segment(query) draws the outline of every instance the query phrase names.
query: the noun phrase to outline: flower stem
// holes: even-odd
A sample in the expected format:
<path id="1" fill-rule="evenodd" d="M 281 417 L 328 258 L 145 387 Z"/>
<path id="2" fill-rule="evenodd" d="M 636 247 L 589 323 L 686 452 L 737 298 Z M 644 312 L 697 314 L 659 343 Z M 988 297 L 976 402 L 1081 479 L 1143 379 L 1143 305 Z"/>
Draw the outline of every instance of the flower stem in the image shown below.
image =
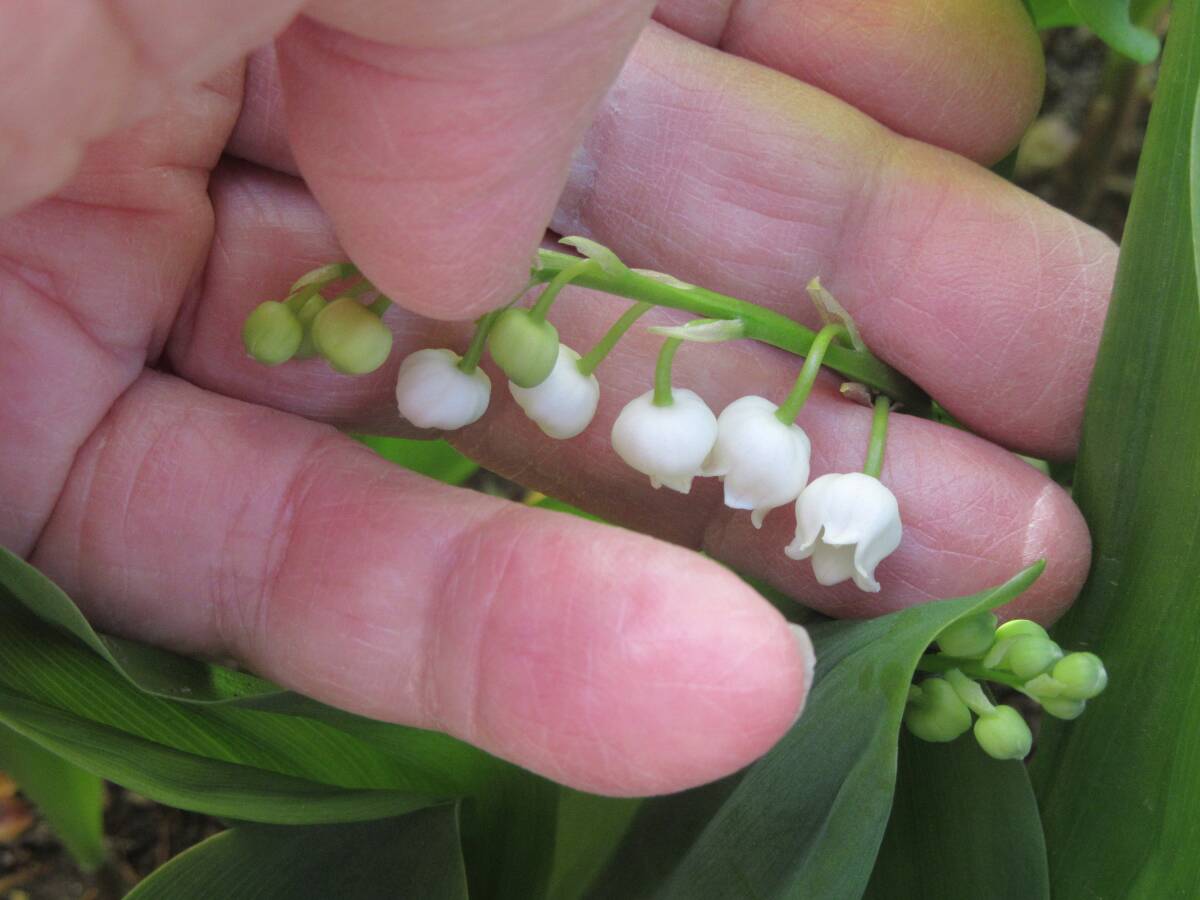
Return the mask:
<path id="1" fill-rule="evenodd" d="M 825 356 L 833 341 L 840 337 L 848 337 L 849 333 L 844 325 L 835 323 L 824 326 L 813 340 L 806 356 L 804 364 L 789 395 L 775 413 L 777 419 L 786 425 L 792 424 L 809 396 L 821 369 Z"/>
<path id="2" fill-rule="evenodd" d="M 598 268 L 596 263 L 589 259 L 579 259 L 572 257 L 573 263 L 559 270 L 549 281 L 548 285 L 538 298 L 531 309 L 530 316 L 535 322 L 544 322 L 547 314 L 561 289 L 574 279 L 592 269 Z"/>
<path id="3" fill-rule="evenodd" d="M 920 659 L 917 666 L 918 671 L 939 674 L 956 669 L 973 679 L 1002 684 L 1023 692 L 1024 682 L 1015 674 L 987 668 L 978 660 L 953 657 L 942 654 L 925 654 Z"/>
<path id="4" fill-rule="evenodd" d="M 682 286 L 665 282 L 631 270 L 618 273 L 607 272 L 597 266 L 574 276 L 573 281 L 582 286 L 660 306 L 687 310 L 699 316 L 722 319 L 740 319 L 745 327 L 745 336 L 801 356 L 809 353 L 815 333 L 792 319 L 771 310 L 697 286 Z M 927 414 L 930 408 L 928 397 L 911 381 L 869 353 L 835 345 L 827 351 L 825 365 L 855 381 L 860 382 L 905 404 L 907 410 L 918 415 Z M 538 250 L 538 266 L 530 274 L 535 282 L 550 282 L 566 269 L 579 263 L 579 257 L 550 250 Z"/>
<path id="5" fill-rule="evenodd" d="M 368 305 L 368 309 L 377 316 L 382 317 L 386 310 L 392 306 L 392 301 L 384 295 L 380 295 L 375 301 Z"/>
<path id="6" fill-rule="evenodd" d="M 469 346 L 458 364 L 458 369 L 467 374 L 472 374 L 477 367 L 482 355 L 488 334 L 493 324 L 503 310 L 495 310 L 486 314 L 476 321 L 476 327 Z"/>
<path id="7" fill-rule="evenodd" d="M 662 407 L 671 406 L 673 402 L 671 383 L 671 374 L 673 359 L 682 341 L 678 338 L 670 338 L 664 341 L 657 360 L 655 372 L 653 404 Z"/>
<path id="8" fill-rule="evenodd" d="M 887 396 L 881 395 L 876 398 L 868 448 L 863 473 L 879 479 L 882 468 L 887 437 L 889 414 L 891 403 Z"/>
<path id="9" fill-rule="evenodd" d="M 582 375 L 590 376 L 634 323 L 643 315 L 652 308 L 652 304 L 645 302 L 638 302 L 625 311 L 616 321 L 602 338 L 587 354 L 578 361 L 577 366 Z"/>

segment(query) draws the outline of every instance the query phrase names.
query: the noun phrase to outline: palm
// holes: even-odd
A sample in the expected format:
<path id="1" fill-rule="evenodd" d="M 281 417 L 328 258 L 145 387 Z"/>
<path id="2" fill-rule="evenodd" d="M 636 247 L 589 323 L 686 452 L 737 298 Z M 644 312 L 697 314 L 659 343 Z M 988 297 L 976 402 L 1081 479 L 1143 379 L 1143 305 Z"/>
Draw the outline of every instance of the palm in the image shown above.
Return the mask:
<path id="1" fill-rule="evenodd" d="M 450 49 L 401 50 L 299 25 L 280 44 L 293 144 L 286 140 L 272 52 L 178 93 L 168 110 L 89 148 L 80 171 L 59 193 L 0 225 L 5 330 L 0 334 L 1 540 L 43 567 L 79 599 L 100 627 L 196 653 L 227 654 L 294 688 L 371 715 L 443 728 L 572 783 L 617 792 L 667 790 L 723 773 L 766 748 L 798 705 L 801 662 L 780 617 L 731 575 L 670 544 L 441 488 L 390 468 L 313 419 L 375 432 L 398 428 L 390 393 L 403 354 L 462 330 L 418 315 L 461 320 L 498 303 L 522 281 L 530 247 L 554 208 L 571 149 L 639 17 L 605 6 L 559 32 L 540 33 L 515 17 L 511 39 L 480 47 L 433 34 Z M 888 26 L 820 32 L 818 19 L 840 4 L 765 2 L 722 23 L 705 4 L 677 1 L 644 33 L 571 168 L 551 225 L 606 241 L 626 259 L 797 314 L 799 286 L 817 272 L 851 308 L 872 346 L 978 431 L 1011 448 L 1062 459 L 1071 456 L 1115 255 L 1108 241 L 934 144 L 989 162 L 1011 143 L 1033 110 L 1037 78 L 1016 3 L 992 16 L 1011 53 L 987 55 L 943 21 L 949 56 L 929 64 L 918 51 L 931 38 L 891 3 L 869 3 Z M 1039 555 L 1051 562 L 1025 609 L 1050 616 L 1071 599 L 1087 567 L 1087 532 L 1065 493 L 999 445 L 904 416 L 895 423 L 885 478 L 900 498 L 909 532 L 900 550 L 880 571 L 884 594 L 862 599 L 852 588 L 820 589 L 781 552 L 793 526 L 776 512 L 761 533 L 722 509 L 715 487 L 684 497 L 651 492 L 610 453 L 605 435 L 622 403 L 648 386 L 648 338 L 630 337 L 603 368 L 599 422 L 570 444 L 551 447 L 509 402 L 460 437 L 465 450 L 503 473 L 640 530 L 707 551 L 834 614 L 863 615 L 994 584 Z M 300 271 L 350 253 L 396 301 L 397 349 L 384 371 L 351 381 L 314 362 L 264 370 L 243 356 L 239 322 L 258 300 L 279 295 Z M 744 393 L 782 394 L 796 362 L 753 347 L 681 354 L 676 376 L 718 406 Z M 825 392 L 802 419 L 818 448 L 813 473 L 857 467 L 869 416 Z M 559 301 L 560 333 L 576 348 L 596 338 L 621 305 L 581 291 Z M 873 123 L 854 106 L 929 144 L 904 140 Z M 782 43 L 775 35 L 820 34 L 819 43 Z M 976 61 L 1002 59 L 1003 81 Z M 725 54 L 700 45 L 722 31 Z"/>

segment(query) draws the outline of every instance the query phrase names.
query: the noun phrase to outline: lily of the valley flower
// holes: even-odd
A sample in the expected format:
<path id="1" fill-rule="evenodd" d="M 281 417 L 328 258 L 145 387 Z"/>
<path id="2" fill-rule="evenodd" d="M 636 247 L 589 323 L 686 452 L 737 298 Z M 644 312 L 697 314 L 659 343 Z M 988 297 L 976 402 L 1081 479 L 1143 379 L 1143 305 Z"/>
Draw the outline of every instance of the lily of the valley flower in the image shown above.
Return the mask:
<path id="1" fill-rule="evenodd" d="M 900 545 L 902 533 L 898 504 L 893 493 L 876 478 L 862 473 L 827 474 L 815 480 L 803 490 L 796 503 L 797 527 L 794 541 L 785 548 L 786 555 L 798 561 L 812 557 L 814 573 L 819 584 L 830 586 L 852 578 L 860 590 L 877 593 L 881 588 L 874 576 L 875 567 Z"/>
<path id="2" fill-rule="evenodd" d="M 649 391 L 628 403 L 614 422 L 611 436 L 614 450 L 628 465 L 649 477 L 653 487 L 665 486 L 685 494 L 689 492 L 693 478 L 697 476 L 717 437 L 717 421 L 711 410 L 700 397 L 690 390 L 676 388 L 672 393 L 673 402 L 669 405 L 654 405 L 654 391 Z"/>
<path id="3" fill-rule="evenodd" d="M 516 401 L 545 434 L 555 439 L 567 439 L 579 435 L 590 423 L 596 411 L 600 393 L 599 383 L 594 375 L 584 375 L 579 368 L 580 354 L 560 343 L 556 362 L 548 377 L 541 383 L 531 388 L 524 388 L 510 381 L 509 390 Z"/>
<path id="4" fill-rule="evenodd" d="M 752 510 L 751 521 L 755 528 L 760 528 L 764 517 L 772 509 L 792 502 L 799 496 L 808 480 L 811 451 L 811 444 L 805 432 L 796 424 L 783 424 L 776 415 L 777 406 L 766 398 L 746 395 L 725 408 L 718 418 L 718 434 L 716 442 L 703 467 L 703 475 L 719 476 L 723 481 L 725 505 L 732 508 Z"/>
<path id="5" fill-rule="evenodd" d="M 450 349 L 423 349 L 406 357 L 399 370 L 396 391 L 397 403 L 401 415 L 417 427 L 447 430 L 460 428 L 477 421 L 487 409 L 491 390 L 490 378 L 478 367 L 468 374 L 457 367 L 461 358 Z"/>

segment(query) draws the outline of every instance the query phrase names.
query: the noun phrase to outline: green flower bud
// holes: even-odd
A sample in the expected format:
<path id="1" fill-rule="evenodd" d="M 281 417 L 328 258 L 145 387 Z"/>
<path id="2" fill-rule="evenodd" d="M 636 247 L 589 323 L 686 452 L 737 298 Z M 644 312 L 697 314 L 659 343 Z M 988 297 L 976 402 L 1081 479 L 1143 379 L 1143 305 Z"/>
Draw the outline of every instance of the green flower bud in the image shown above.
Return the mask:
<path id="1" fill-rule="evenodd" d="M 1107 673 L 1101 660 L 1094 654 L 1086 652 L 1075 652 L 1064 657 L 1055 664 L 1052 674 L 1055 679 L 1063 685 L 1062 696 L 1069 699 L 1086 700 L 1095 697 L 1105 689 L 1108 679 Z"/>
<path id="2" fill-rule="evenodd" d="M 944 678 L 928 678 L 912 690 L 904 715 L 904 721 L 910 732 L 920 739 L 931 742 L 950 742 L 971 728 L 971 713 L 952 686 Z"/>
<path id="3" fill-rule="evenodd" d="M 255 308 L 247 318 L 244 324 L 242 334 L 244 345 L 249 355 L 259 362 L 269 366 L 278 365 L 292 358 L 300 345 L 304 331 L 295 315 L 282 303 L 268 300 Z"/>
<path id="4" fill-rule="evenodd" d="M 1087 701 L 1061 697 L 1047 698 L 1040 701 L 1043 709 L 1046 713 L 1059 719 L 1070 720 L 1074 719 L 1083 713 Z"/>
<path id="5" fill-rule="evenodd" d="M 311 331 L 313 342 L 317 350 L 329 363 L 334 370 L 346 374 L 359 375 L 374 371 L 386 360 L 390 352 L 393 338 L 391 332 L 374 313 L 351 297 L 341 297 L 331 302 L 315 316 Z"/>
<path id="6" fill-rule="evenodd" d="M 1048 639 L 1048 635 L 1045 629 L 1039 624 L 1030 620 L 1022 619 L 1014 619 L 1004 623 L 997 628 L 996 635 L 996 641 L 1012 638 L 1028 636 L 1034 636 Z"/>
<path id="7" fill-rule="evenodd" d="M 1028 680 L 1044 672 L 1062 658 L 1062 650 L 1058 645 L 1047 637 L 1029 635 L 1016 638 L 1010 647 L 1003 662 L 1002 666 L 1015 674 L 1023 680 Z"/>
<path id="8" fill-rule="evenodd" d="M 950 625 L 937 636 L 936 641 L 942 652 L 951 656 L 965 658 L 982 658 L 992 645 L 995 638 L 997 618 L 992 612 L 984 612 L 960 620 Z"/>
<path id="9" fill-rule="evenodd" d="M 315 357 L 319 354 L 312 336 L 312 325 L 317 315 L 328 306 L 328 302 L 319 295 L 313 295 L 303 304 L 296 315 L 304 331 L 301 343 L 295 355 L 296 359 L 306 359 Z"/>
<path id="10" fill-rule="evenodd" d="M 997 759 L 1024 759 L 1028 754 L 1032 746 L 1032 735 L 1026 722 L 1014 708 L 1004 705 L 998 705 L 991 713 L 980 716 L 974 724 L 974 735 L 982 749 L 990 756 Z"/>
<path id="11" fill-rule="evenodd" d="M 558 359 L 559 341 L 557 330 L 548 322 L 534 320 L 527 309 L 509 308 L 497 318 L 488 335 L 488 348 L 493 359 L 509 380 L 520 387 L 531 388 L 541 384 L 549 375 Z"/>

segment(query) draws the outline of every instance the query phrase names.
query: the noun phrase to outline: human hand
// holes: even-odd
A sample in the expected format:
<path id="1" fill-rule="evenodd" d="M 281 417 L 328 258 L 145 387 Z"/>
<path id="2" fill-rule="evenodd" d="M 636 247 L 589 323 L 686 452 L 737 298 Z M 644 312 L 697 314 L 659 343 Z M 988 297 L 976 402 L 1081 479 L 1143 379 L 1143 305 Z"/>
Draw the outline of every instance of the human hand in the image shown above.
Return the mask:
<path id="1" fill-rule="evenodd" d="M 498 471 L 632 527 L 709 553 L 836 615 L 867 615 L 983 588 L 1042 555 L 1050 564 L 1019 610 L 1045 620 L 1070 602 L 1088 567 L 1088 533 L 1066 493 L 1000 445 L 1055 458 L 1071 457 L 1116 254 L 1109 241 L 955 154 L 990 163 L 1011 145 L 1036 109 L 1041 77 L 1034 35 L 1018 3 L 764 0 L 733 5 L 671 0 L 643 31 L 646 3 L 418 4 L 323 2 L 290 27 L 242 73 L 238 58 L 286 25 L 299 3 L 93 4 L 64 0 L 0 8 L 5 82 L 23 87 L 0 98 L 0 127 L 8 136 L 0 199 L 9 209 L 58 190 L 0 225 L 1 539 L 64 585 L 100 628 L 193 653 L 227 655 L 289 687 L 367 715 L 442 729 L 572 785 L 620 794 L 671 791 L 728 773 L 767 749 L 791 723 L 809 686 L 803 655 L 781 616 L 726 570 L 670 543 L 429 483 L 384 463 L 316 420 L 378 432 L 398 430 L 392 391 L 397 363 L 413 348 L 463 339 L 463 320 L 501 303 L 521 285 L 543 226 L 596 237 L 626 259 L 803 317 L 802 284 L 816 273 L 852 311 L 871 347 L 993 443 L 923 420 L 894 415 L 883 477 L 899 497 L 906 528 L 904 544 L 879 570 L 883 594 L 817 588 L 806 568 L 782 555 L 793 525 L 777 511 L 760 532 L 721 505 L 718 486 L 698 483 L 690 497 L 653 491 L 607 447 L 608 425 L 626 400 L 648 387 L 652 340 L 631 334 L 599 371 L 604 390 L 597 424 L 567 445 L 550 442 L 497 390 L 488 416 L 457 438 L 464 449 Z M 349 254 L 402 309 L 388 314 L 398 345 L 385 369 L 361 380 L 335 376 L 318 361 L 266 370 L 244 356 L 238 333 L 246 313 L 308 268 Z M 675 378 L 719 407 L 742 393 L 783 394 L 797 370 L 795 358 L 737 344 L 679 355 Z M 858 467 L 871 414 L 822 391 L 800 418 L 817 448 L 812 474 Z M 597 338 L 621 304 L 569 288 L 554 310 L 561 335 L 575 347 Z M 611 77 L 640 31 L 629 61 L 572 158 Z"/>

